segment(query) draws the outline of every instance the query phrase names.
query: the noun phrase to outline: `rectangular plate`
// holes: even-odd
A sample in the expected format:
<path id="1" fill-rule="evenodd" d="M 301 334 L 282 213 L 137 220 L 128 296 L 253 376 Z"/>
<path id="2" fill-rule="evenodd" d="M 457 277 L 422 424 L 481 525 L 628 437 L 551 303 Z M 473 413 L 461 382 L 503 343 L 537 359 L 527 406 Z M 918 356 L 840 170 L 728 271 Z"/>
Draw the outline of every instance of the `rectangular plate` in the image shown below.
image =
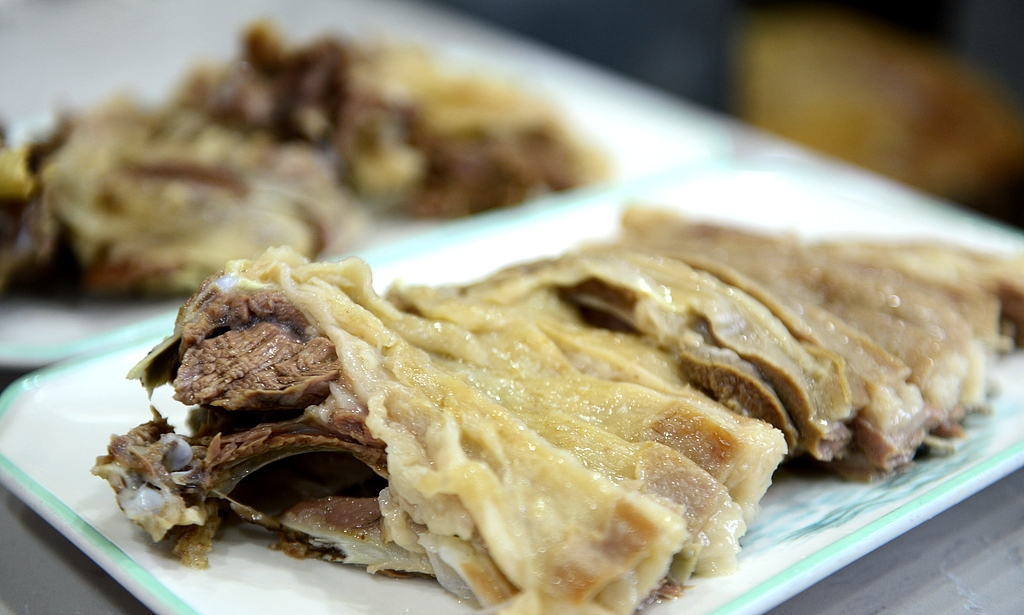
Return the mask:
<path id="1" fill-rule="evenodd" d="M 505 77 L 554 102 L 584 138 L 609 156 L 614 179 L 626 181 L 727 153 L 730 143 L 726 124 L 710 113 L 550 49 L 430 5 L 382 0 L 312 0 L 300 3 L 187 0 L 165 3 L 90 0 L 56 5 L 29 1 L 0 6 L 0 83 L 25 85 L 0 89 L 0 115 L 19 120 L 12 127 L 12 136 L 20 139 L 39 131 L 47 118 L 35 116 L 55 105 L 86 107 L 126 89 L 148 100 L 161 100 L 196 59 L 235 57 L 239 32 L 250 21 L 270 15 L 297 41 L 331 31 L 363 39 L 385 39 L 422 44 L 435 51 L 447 65 Z M 99 301 L 86 298 L 62 301 L 0 296 L 0 366 L 37 367 L 62 359 L 109 349 L 132 340 L 144 339 L 171 319 L 169 302 Z M 437 225 L 392 219 L 379 220 L 363 236 L 356 250 Z M 67 49 L 85 49 L 89 52 L 68 54 Z"/>
<path id="2" fill-rule="evenodd" d="M 342 615 L 365 613 L 470 613 L 473 605 L 458 602 L 430 580 L 374 577 L 357 568 L 314 561 L 297 561 L 266 548 L 272 537 L 258 528 L 230 526 L 215 544 L 208 571 L 188 570 L 119 513 L 108 485 L 88 473 L 95 457 L 104 452 L 109 435 L 123 432 L 148 419 L 146 393 L 122 376 L 159 338 L 98 357 L 50 367 L 20 381 L 0 396 L 0 479 L 153 609 L 160 614 L 251 614 L 289 612 Z M 560 252 L 580 242 L 613 234 L 623 202 L 639 201 L 662 204 L 690 214 L 764 228 L 795 231 L 807 236 L 844 235 L 954 239 L 975 247 L 1012 251 L 1024 250 L 1021 236 L 887 183 L 816 168 L 771 162 L 758 164 L 717 163 L 657 177 L 635 185 L 560 197 L 454 224 L 449 228 L 366 254 L 381 289 L 394 280 L 429 283 L 465 281 L 515 261 Z M 779 472 L 744 540 L 737 573 L 726 577 L 693 579 L 681 599 L 650 607 L 651 615 L 709 614 L 730 615 L 761 613 L 844 565 L 1024 465 L 1024 381 L 1014 375 L 1024 370 L 1024 354 L 1002 358 L 990 372 L 1001 390 L 990 415 L 969 416 L 968 439 L 954 457 L 921 459 L 905 473 L 871 484 Z M 170 400 L 167 388 L 158 390 L 153 403 L 180 426 L 184 409 Z"/>

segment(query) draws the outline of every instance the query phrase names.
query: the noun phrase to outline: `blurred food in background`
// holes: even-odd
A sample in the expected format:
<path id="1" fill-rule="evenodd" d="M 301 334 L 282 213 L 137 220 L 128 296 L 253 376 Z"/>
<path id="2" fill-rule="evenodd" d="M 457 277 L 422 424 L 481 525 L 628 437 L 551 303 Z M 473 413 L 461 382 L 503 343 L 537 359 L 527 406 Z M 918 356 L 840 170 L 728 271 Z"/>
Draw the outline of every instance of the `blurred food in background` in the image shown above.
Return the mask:
<path id="1" fill-rule="evenodd" d="M 53 217 L 46 211 L 40 198 L 40 185 L 36 175 L 37 146 L 7 147 L 5 136 L 0 126 L 0 291 L 11 282 L 34 277 L 53 260 L 57 242 L 57 226 Z"/>
<path id="2" fill-rule="evenodd" d="M 326 159 L 308 144 L 275 142 L 269 134 L 238 132 L 217 124 L 193 110 L 172 106 L 156 113 L 121 98 L 76 117 L 62 145 L 47 159 L 40 176 L 43 206 L 55 217 L 88 289 L 119 292 L 188 293 L 229 260 L 277 245 L 289 245 L 309 256 L 340 249 L 360 226 L 361 216 L 337 182 L 335 172 Z"/>
<path id="3" fill-rule="evenodd" d="M 1017 225 L 1024 223 L 1024 120 L 1020 111 L 999 85 L 930 41 L 872 17 L 848 9 L 825 5 L 787 5 L 755 9 L 739 28 L 736 56 L 735 105 L 740 117 L 754 125 Z"/>
<path id="4" fill-rule="evenodd" d="M 423 49 L 391 44 L 365 44 L 328 36 L 299 47 L 288 47 L 271 23 L 252 25 L 243 36 L 243 56 L 228 64 L 195 67 L 169 103 L 150 108 L 121 96 L 94 110 L 68 114 L 47 141 L 0 149 L 0 290 L 12 285 L 77 284 L 86 291 L 157 294 L 187 294 L 230 259 L 256 257 L 269 246 L 289 245 L 308 257 L 342 253 L 366 220 L 362 206 L 378 214 L 454 217 L 514 204 L 540 193 L 568 189 L 604 176 L 605 159 L 574 137 L 551 105 L 511 84 L 483 74 L 462 72 L 440 64 Z"/>
<path id="5" fill-rule="evenodd" d="M 454 217 L 516 203 L 536 194 L 570 188 L 604 176 L 604 159 L 575 139 L 551 105 L 508 82 L 478 74 L 467 74 L 443 67 L 421 48 L 387 44 L 358 44 L 328 37 L 299 48 L 289 48 L 270 23 L 257 23 L 245 34 L 243 58 L 229 66 L 198 69 L 187 80 L 179 103 L 201 110 L 216 120 L 244 130 L 268 130 L 280 140 L 305 140 L 332 148 L 343 165 L 343 176 L 359 195 L 379 206 L 400 206 L 414 215 Z"/>

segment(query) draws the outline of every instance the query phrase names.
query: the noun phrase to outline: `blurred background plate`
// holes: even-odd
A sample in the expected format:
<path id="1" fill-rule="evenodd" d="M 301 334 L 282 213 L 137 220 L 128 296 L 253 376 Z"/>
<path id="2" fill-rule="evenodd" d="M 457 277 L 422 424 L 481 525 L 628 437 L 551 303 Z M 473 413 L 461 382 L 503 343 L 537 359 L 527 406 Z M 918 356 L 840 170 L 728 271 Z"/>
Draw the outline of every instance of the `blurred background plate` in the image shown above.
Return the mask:
<path id="1" fill-rule="evenodd" d="M 0 103 L 0 115 L 11 123 L 10 136 L 24 139 L 46 124 L 45 112 L 86 108 L 120 91 L 131 91 L 145 100 L 163 100 L 193 62 L 203 59 L 225 60 L 237 55 L 239 30 L 254 19 L 271 16 L 294 41 L 328 32 L 419 43 L 438 51 L 444 62 L 503 76 L 555 102 L 575 129 L 610 156 L 613 181 L 627 181 L 728 153 L 731 147 L 728 123 L 715 114 L 547 47 L 493 28 L 438 6 L 391 0 L 314 0 L 298 3 L 270 0 L 243 2 L 185 0 L 171 3 L 112 0 L 84 0 L 80 2 L 40 2 L 9 0 L 0 4 Z M 58 300 L 11 295 L 0 297 L 0 367 L 27 368 L 106 348 L 154 330 L 178 301 L 166 302 L 99 301 L 78 297 Z M 381 245 L 441 223 L 392 219 L 381 223 L 359 240 L 353 250 Z M 159 321 L 139 325 L 155 314 L 164 314 Z M 131 324 L 138 326 L 114 334 L 112 330 Z"/>

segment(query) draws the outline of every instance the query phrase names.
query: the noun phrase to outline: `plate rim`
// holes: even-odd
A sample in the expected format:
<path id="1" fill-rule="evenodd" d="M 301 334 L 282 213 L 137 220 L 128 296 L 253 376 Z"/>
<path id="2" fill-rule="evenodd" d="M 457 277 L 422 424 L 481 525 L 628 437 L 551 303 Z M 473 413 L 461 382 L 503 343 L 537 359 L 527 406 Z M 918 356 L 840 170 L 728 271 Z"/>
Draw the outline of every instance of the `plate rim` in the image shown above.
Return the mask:
<path id="1" fill-rule="evenodd" d="M 0 481 L 4 486 L 116 580 L 121 586 L 154 612 L 170 615 L 202 615 L 142 566 L 82 517 L 59 497 L 39 483 L 35 478 L 0 451 Z M 18 400 L 48 383 L 91 363 L 106 360 L 119 352 L 127 352 L 127 348 L 63 362 L 36 371 L 21 377 L 0 393 L 0 429 L 3 429 L 3 420 Z"/>

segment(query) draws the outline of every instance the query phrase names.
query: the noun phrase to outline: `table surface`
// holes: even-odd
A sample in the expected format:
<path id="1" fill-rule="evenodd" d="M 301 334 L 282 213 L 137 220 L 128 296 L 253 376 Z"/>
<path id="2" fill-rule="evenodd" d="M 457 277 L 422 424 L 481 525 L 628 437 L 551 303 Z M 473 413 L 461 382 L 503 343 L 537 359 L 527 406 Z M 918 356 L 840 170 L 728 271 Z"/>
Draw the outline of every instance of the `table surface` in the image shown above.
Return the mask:
<path id="1" fill-rule="evenodd" d="M 771 615 L 943 614 L 966 613 L 989 615 L 1019 615 L 1024 612 L 1024 470 L 1019 470 L 844 568 L 770 611 Z M 0 485 L 0 615 L 145 614 L 152 613 L 65 538 L 7 490 Z M 790 154 L 799 151 L 734 126 L 736 154 L 769 153 L 775 148 Z M 11 370 L 0 370 L 0 390 L 22 374 Z"/>

